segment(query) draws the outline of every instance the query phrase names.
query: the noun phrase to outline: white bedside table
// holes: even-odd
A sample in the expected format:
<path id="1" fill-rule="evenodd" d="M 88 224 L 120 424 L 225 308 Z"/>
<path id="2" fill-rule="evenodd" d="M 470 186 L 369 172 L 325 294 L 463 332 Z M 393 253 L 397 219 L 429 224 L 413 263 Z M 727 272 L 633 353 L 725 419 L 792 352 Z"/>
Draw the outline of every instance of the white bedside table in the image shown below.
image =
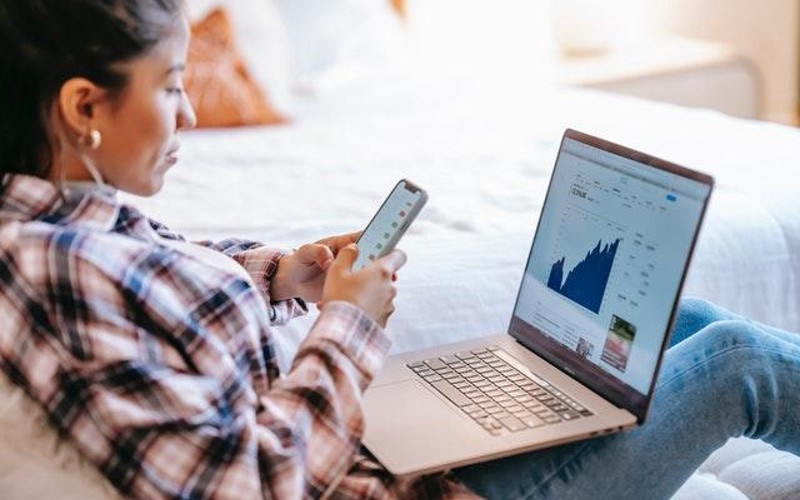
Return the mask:
<path id="1" fill-rule="evenodd" d="M 686 106 L 714 109 L 738 117 L 757 119 L 761 115 L 760 78 L 756 67 L 729 46 L 717 43 L 679 38 L 659 38 L 631 47 L 616 48 L 595 56 L 558 58 L 557 66 L 560 84 L 591 88 Z"/>

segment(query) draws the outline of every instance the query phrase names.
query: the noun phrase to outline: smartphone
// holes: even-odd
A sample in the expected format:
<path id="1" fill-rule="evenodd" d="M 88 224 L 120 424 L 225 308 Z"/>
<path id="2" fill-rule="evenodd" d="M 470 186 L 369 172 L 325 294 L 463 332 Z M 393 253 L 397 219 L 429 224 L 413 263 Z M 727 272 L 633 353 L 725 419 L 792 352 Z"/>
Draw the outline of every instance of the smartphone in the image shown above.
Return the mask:
<path id="1" fill-rule="evenodd" d="M 362 268 L 371 262 L 387 254 L 392 251 L 406 230 L 420 212 L 428 198 L 427 192 L 406 179 L 402 179 L 396 185 L 367 226 L 356 243 L 359 249 L 359 255 L 352 267 L 354 271 Z"/>

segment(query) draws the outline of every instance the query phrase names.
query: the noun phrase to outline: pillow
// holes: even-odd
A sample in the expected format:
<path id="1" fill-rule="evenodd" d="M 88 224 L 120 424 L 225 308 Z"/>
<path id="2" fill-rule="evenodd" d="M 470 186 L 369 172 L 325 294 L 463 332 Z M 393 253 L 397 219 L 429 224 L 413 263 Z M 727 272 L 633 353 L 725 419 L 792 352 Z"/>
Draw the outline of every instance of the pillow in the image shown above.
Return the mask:
<path id="1" fill-rule="evenodd" d="M 233 41 L 249 74 L 261 91 L 279 111 L 285 111 L 290 104 L 292 89 L 297 84 L 289 41 L 274 0 L 188 0 L 185 2 L 190 20 L 194 23 L 200 21 L 213 9 L 222 7 L 229 15 L 232 27 Z"/>
<path id="2" fill-rule="evenodd" d="M 405 0 L 391 0 L 392 5 L 401 17 L 404 17 L 406 13 L 406 7 Z"/>
<path id="3" fill-rule="evenodd" d="M 259 88 L 249 74 L 234 45 L 231 23 L 225 10 L 221 8 L 215 8 L 202 19 L 192 25 L 187 65 L 184 80 L 186 92 L 195 109 L 198 127 L 226 127 L 231 126 L 273 124 L 285 121 L 283 117 L 268 104 Z"/>
<path id="4" fill-rule="evenodd" d="M 56 430 L 50 426 L 44 410 L 27 395 L 22 389 L 11 383 L 5 374 L 0 371 L 0 490 L 4 499 L 55 498 L 73 500 L 107 500 L 121 498 L 106 479 L 87 459 L 83 458 L 71 443 L 60 438 Z"/>
<path id="5" fill-rule="evenodd" d="M 391 60 L 404 47 L 404 36 L 402 22 L 391 0 L 275 0 L 290 41 L 294 64 L 301 86 L 314 89 L 333 73 L 342 73 L 342 68 L 358 67 L 366 70 Z"/>

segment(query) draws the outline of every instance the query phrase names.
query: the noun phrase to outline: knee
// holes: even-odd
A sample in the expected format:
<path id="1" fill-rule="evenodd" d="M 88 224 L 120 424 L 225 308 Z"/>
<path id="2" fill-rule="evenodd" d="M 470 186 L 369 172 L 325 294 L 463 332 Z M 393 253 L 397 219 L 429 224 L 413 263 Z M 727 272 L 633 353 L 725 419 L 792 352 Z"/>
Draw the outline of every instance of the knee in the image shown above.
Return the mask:
<path id="1" fill-rule="evenodd" d="M 680 318 L 682 316 L 689 318 L 708 318 L 709 323 L 719 317 L 721 311 L 719 307 L 707 300 L 695 297 L 685 297 L 680 300 L 678 312 Z"/>
<path id="2" fill-rule="evenodd" d="M 679 305 L 671 340 L 671 345 L 675 345 L 690 337 L 699 331 L 705 328 L 712 323 L 726 317 L 719 308 L 706 300 L 691 297 L 682 299 Z"/>
<path id="3" fill-rule="evenodd" d="M 758 348 L 763 347 L 770 342 L 770 338 L 754 324 L 746 320 L 740 319 L 733 319 L 729 320 L 723 320 L 712 323 L 702 330 L 700 335 L 701 339 L 704 343 L 711 343 L 718 350 L 725 350 L 735 348 L 750 348 L 754 347 Z"/>

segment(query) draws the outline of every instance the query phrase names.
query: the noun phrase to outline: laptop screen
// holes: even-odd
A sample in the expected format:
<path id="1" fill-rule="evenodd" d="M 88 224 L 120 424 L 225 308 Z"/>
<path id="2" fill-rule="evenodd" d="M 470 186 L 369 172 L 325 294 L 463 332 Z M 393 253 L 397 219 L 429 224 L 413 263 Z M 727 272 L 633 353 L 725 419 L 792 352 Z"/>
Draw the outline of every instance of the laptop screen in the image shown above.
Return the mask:
<path id="1" fill-rule="evenodd" d="M 509 331 L 520 342 L 614 403 L 644 419 L 685 273 L 712 186 L 711 178 L 632 150 L 572 131 L 567 131 L 561 145 L 520 288 Z"/>

